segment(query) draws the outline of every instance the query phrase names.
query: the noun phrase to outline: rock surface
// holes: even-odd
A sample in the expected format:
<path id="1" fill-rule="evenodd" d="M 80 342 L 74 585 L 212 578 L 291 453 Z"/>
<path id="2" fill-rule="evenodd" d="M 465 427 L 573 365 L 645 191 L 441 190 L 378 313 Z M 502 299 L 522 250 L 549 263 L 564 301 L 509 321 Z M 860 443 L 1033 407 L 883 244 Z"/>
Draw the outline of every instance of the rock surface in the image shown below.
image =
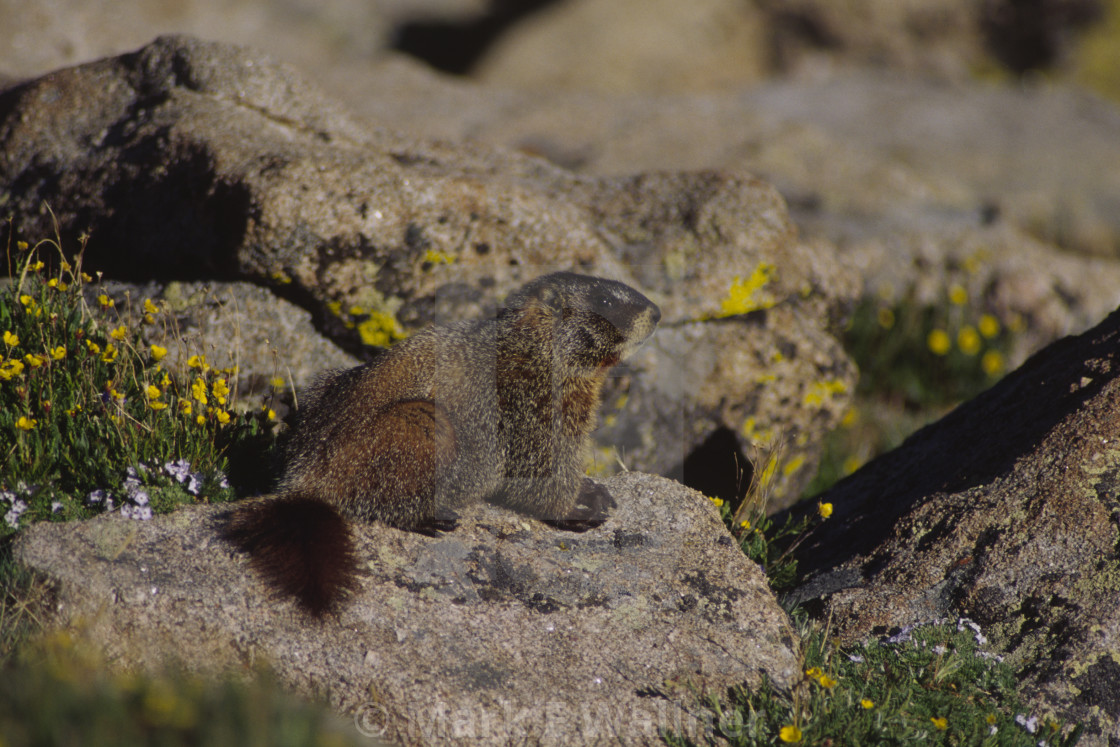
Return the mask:
<path id="1" fill-rule="evenodd" d="M 853 71 L 818 81 L 777 79 L 733 92 L 607 95 L 586 91 L 517 91 L 453 83 L 393 59 L 365 81 L 366 95 L 354 101 L 360 111 L 392 127 L 450 140 L 469 139 L 539 154 L 582 174 L 608 176 L 639 171 L 716 168 L 754 173 L 774 184 L 789 203 L 792 217 L 805 237 L 827 239 L 861 272 L 868 295 L 890 286 L 901 295 L 914 286 L 919 297 L 944 292 L 966 258 L 979 255 L 985 271 L 977 286 L 998 286 L 987 310 L 1005 319 L 1016 313 L 1029 320 L 1022 356 L 1061 336 L 1089 328 L 1117 305 L 1120 276 L 1120 113 L 1115 106 L 1071 88 L 1032 86 L 1014 89 L 964 82 L 952 84 L 893 73 Z"/>
<path id="2" fill-rule="evenodd" d="M 960 616 L 972 618 L 1020 674 L 1035 711 L 1086 723 L 1086 744 L 1113 744 L 1120 736 L 1120 527 L 1120 310 L 1081 336 L 1066 338 L 1040 352 L 994 387 L 908 439 L 900 448 L 875 460 L 822 496 L 836 508 L 832 519 L 805 547 L 802 564 L 812 577 L 796 594 L 849 641 L 907 625 Z"/>
<path id="3" fill-rule="evenodd" d="M 614 277 L 640 288 L 662 307 L 665 338 L 616 375 L 607 408 L 617 427 L 603 443 L 601 470 L 617 461 L 606 445 L 616 448 L 630 468 L 682 475 L 685 459 L 717 432 L 731 432 L 744 452 L 765 432 L 785 442 L 784 457 L 804 469 L 781 469 L 773 495 L 792 502 L 811 477 L 824 433 L 838 422 L 849 403 L 856 373 L 832 335 L 858 290 L 857 280 L 823 243 L 800 243 L 782 198 L 768 185 L 749 176 L 714 172 L 657 173 L 615 178 L 581 177 L 537 159 L 501 150 L 408 139 L 359 122 L 287 68 L 256 52 L 179 37 L 165 37 L 132 54 L 54 73 L 0 94 L 0 199 L 20 220 L 20 235 L 39 237 L 53 230 L 42 201 L 50 201 L 67 238 L 89 229 L 86 263 L 127 278 L 249 280 L 308 307 L 320 329 L 339 333 L 354 351 L 358 336 L 330 320 L 358 307 L 361 320 L 408 328 L 491 313 L 504 294 L 542 272 L 563 268 Z M 717 455 L 732 499 L 738 464 L 733 450 Z M 769 376 L 767 365 L 782 354 L 786 377 Z M 716 352 L 728 354 L 720 365 L 709 364 Z M 682 372 L 679 363 L 691 359 L 698 365 Z"/>
<path id="4" fill-rule="evenodd" d="M 51 579 L 57 592 L 56 622 L 82 627 L 116 666 L 150 668 L 180 663 L 195 671 L 240 671 L 267 663 L 284 683 L 302 693 L 327 695 L 336 708 L 354 715 L 360 729 L 408 744 L 467 739 L 473 744 L 635 744 L 655 741 L 659 727 L 703 737 L 706 726 L 695 714 L 696 699 L 744 682 L 756 686 L 762 673 L 783 689 L 800 677 L 795 635 L 757 566 L 742 554 L 705 497 L 661 478 L 629 472 L 605 482 L 619 506 L 603 526 L 583 534 L 562 533 L 502 509 L 483 506 L 464 514 L 457 529 L 433 538 L 373 525 L 356 527 L 359 556 L 367 561 L 360 589 L 335 618 L 313 623 L 289 601 L 271 599 L 245 561 L 215 536 L 215 525 L 227 507 L 193 507 L 143 522 L 112 515 L 81 523 L 33 525 L 20 535 L 15 558 Z"/>

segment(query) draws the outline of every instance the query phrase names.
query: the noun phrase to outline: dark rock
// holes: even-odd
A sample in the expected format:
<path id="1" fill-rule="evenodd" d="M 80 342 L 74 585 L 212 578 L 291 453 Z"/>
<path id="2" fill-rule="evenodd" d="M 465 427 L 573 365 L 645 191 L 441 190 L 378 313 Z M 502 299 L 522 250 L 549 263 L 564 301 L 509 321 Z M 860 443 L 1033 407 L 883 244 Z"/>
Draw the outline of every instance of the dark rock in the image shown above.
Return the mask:
<path id="1" fill-rule="evenodd" d="M 1120 737 L 1111 676 L 1120 653 L 1120 334 L 1120 310 L 1083 335 L 1063 339 L 1040 352 L 996 386 L 910 437 L 902 446 L 870 463 L 821 497 L 835 506 L 833 517 L 803 547 L 802 564 L 812 578 L 793 597 L 812 604 L 845 640 L 859 639 L 901 626 L 961 616 L 979 621 L 992 644 L 1022 676 L 1024 692 L 1038 712 L 1085 722 L 1091 745 Z"/>

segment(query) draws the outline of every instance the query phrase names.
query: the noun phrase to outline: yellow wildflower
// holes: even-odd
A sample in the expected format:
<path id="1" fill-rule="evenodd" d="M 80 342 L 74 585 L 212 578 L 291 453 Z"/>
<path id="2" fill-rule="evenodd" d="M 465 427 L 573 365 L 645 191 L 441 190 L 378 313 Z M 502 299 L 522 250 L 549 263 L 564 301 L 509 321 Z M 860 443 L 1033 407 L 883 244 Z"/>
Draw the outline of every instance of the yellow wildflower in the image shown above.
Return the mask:
<path id="1" fill-rule="evenodd" d="M 207 394 L 207 389 L 205 381 L 199 376 L 192 385 L 192 395 L 197 402 L 204 405 L 208 403 Z"/>
<path id="2" fill-rule="evenodd" d="M 180 412 L 185 415 L 192 415 L 192 404 L 189 400 L 183 399 L 178 400 L 178 408 Z"/>
<path id="3" fill-rule="evenodd" d="M 203 414 L 199 414 L 196 418 L 196 423 L 200 426 L 204 426 L 206 422 L 206 416 Z"/>
<path id="4" fill-rule="evenodd" d="M 270 380 L 270 384 L 273 389 L 277 391 L 283 390 L 285 383 L 284 378 L 276 376 Z"/>
<path id="5" fill-rule="evenodd" d="M 149 404 L 152 409 L 158 411 L 167 408 L 168 404 L 160 401 L 150 401 Z"/>
<path id="6" fill-rule="evenodd" d="M 15 347 L 19 345 L 20 341 L 18 335 L 9 331 L 5 331 L 3 335 L 3 342 L 9 347 Z"/>
<path id="7" fill-rule="evenodd" d="M 91 340 L 86 339 L 85 342 L 87 348 L 91 354 L 96 355 L 100 354 L 101 350 L 100 346 L 96 343 Z"/>
<path id="8" fill-rule="evenodd" d="M 948 725 L 947 719 L 943 717 L 931 717 L 931 721 L 935 728 L 942 731 L 947 729 Z"/>
<path id="9" fill-rule="evenodd" d="M 861 707 L 866 710 L 872 709 L 875 705 L 874 701 L 870 699 L 865 698 L 860 701 Z"/>
<path id="10" fill-rule="evenodd" d="M 158 399 L 162 394 L 162 390 L 158 387 L 154 385 L 149 385 L 146 389 L 146 393 L 149 399 L 152 400 Z"/>
<path id="11" fill-rule="evenodd" d="M 150 353 L 153 360 L 157 362 L 161 361 L 166 356 L 168 351 L 167 348 L 154 344 L 150 345 Z"/>
<path id="12" fill-rule="evenodd" d="M 111 331 L 109 334 L 111 338 L 117 341 L 123 341 L 127 337 L 128 331 L 126 326 L 122 325 L 117 328 Z"/>
<path id="13" fill-rule="evenodd" d="M 188 358 L 187 363 L 189 367 L 199 369 L 204 373 L 209 371 L 210 367 L 206 359 L 205 355 L 193 355 Z"/>
<path id="14" fill-rule="evenodd" d="M 882 307 L 878 309 L 877 318 L 879 325 L 884 329 L 890 330 L 895 325 L 895 315 L 893 310 L 888 307 Z"/>
<path id="15" fill-rule="evenodd" d="M 818 503 L 818 513 L 822 518 L 827 519 L 832 515 L 833 511 L 833 504 L 828 502 L 823 503 Z"/>
<path id="16" fill-rule="evenodd" d="M 29 264 L 28 268 L 30 271 L 37 272 L 41 270 L 45 267 L 45 263 L 42 261 L 36 261 L 36 262 Z"/>
<path id="17" fill-rule="evenodd" d="M 837 683 L 837 681 L 826 674 L 822 674 L 819 678 L 818 681 L 821 686 L 827 689 L 833 688 Z"/>
<path id="18" fill-rule="evenodd" d="M 724 503 L 723 499 L 716 497 L 710 499 L 717 508 L 722 507 Z"/>
<path id="19" fill-rule="evenodd" d="M 218 378 L 212 386 L 211 390 L 220 405 L 226 405 L 226 398 L 230 391 L 224 378 Z"/>
<path id="20" fill-rule="evenodd" d="M 226 411 L 220 408 L 215 410 L 215 414 L 218 421 L 220 425 L 227 425 L 230 421 L 230 414 Z"/>
<path id="21" fill-rule="evenodd" d="M 740 523 L 740 528 L 745 531 L 750 529 L 751 525 L 749 520 L 744 519 Z"/>
<path id="22" fill-rule="evenodd" d="M 980 351 L 982 344 L 981 337 L 974 327 L 970 325 L 963 326 L 958 334 L 957 339 L 958 346 L 964 354 L 971 356 L 975 355 Z"/>
<path id="23" fill-rule="evenodd" d="M 116 359 L 118 351 L 112 343 L 107 343 L 100 359 L 104 362 L 112 362 Z"/>
<path id="24" fill-rule="evenodd" d="M 782 742 L 791 743 L 797 743 L 801 742 L 803 736 L 801 730 L 796 725 L 788 725 L 780 728 L 779 737 Z"/>
<path id="25" fill-rule="evenodd" d="M 51 357 L 55 360 L 63 360 L 66 356 L 66 348 L 63 346 L 59 346 L 50 351 Z"/>
<path id="26" fill-rule="evenodd" d="M 999 320 L 994 316 L 990 314 L 982 314 L 977 324 L 980 334 L 984 337 L 990 339 L 995 337 L 1000 333 L 1001 327 Z"/>
<path id="27" fill-rule="evenodd" d="M 0 368 L 0 379 L 9 380 L 20 375 L 24 369 L 24 364 L 17 360 L 10 360 L 1 367 Z"/>
<path id="28" fill-rule="evenodd" d="M 16 421 L 15 426 L 19 429 L 29 431 L 33 429 L 37 426 L 38 421 L 34 419 L 31 419 L 25 416 L 22 416 Z"/>
<path id="29" fill-rule="evenodd" d="M 111 308 L 115 306 L 115 302 L 105 294 L 100 294 L 97 299 L 98 302 L 102 309 L 107 309 Z"/>
<path id="30" fill-rule="evenodd" d="M 26 241 L 17 241 L 17 249 L 20 251 L 27 251 L 29 247 L 29 243 Z"/>
<path id="31" fill-rule="evenodd" d="M 948 335 L 944 330 L 938 329 L 934 329 L 929 334 L 927 338 L 927 345 L 930 351 L 939 356 L 946 355 L 951 348 L 952 344 Z"/>
<path id="32" fill-rule="evenodd" d="M 981 357 L 981 367 L 988 376 L 994 377 L 999 375 L 1003 372 L 1005 365 L 1003 355 L 997 351 L 989 350 Z"/>
<path id="33" fill-rule="evenodd" d="M 152 302 L 151 298 L 146 298 L 143 304 L 143 309 L 145 313 L 150 314 L 154 314 L 159 313 L 160 310 L 158 306 Z"/>
<path id="34" fill-rule="evenodd" d="M 949 299 L 952 304 L 959 306 L 964 306 L 968 301 L 968 293 L 966 289 L 959 284 L 953 284 L 949 290 Z"/>
<path id="35" fill-rule="evenodd" d="M 37 368 L 43 365 L 45 361 L 41 356 L 28 353 L 24 359 L 31 368 Z"/>

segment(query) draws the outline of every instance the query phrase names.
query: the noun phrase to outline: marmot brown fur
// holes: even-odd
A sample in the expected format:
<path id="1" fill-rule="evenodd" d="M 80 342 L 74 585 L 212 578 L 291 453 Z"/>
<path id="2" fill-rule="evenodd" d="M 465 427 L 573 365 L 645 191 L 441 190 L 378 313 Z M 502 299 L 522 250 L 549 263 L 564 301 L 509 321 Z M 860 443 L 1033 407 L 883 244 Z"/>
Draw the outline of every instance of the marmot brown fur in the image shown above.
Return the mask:
<path id="1" fill-rule="evenodd" d="M 318 616 L 330 609 L 356 581 L 357 563 L 346 520 L 380 521 L 403 529 L 423 531 L 454 520 L 456 508 L 485 499 L 578 532 L 601 523 L 614 499 L 583 476 L 584 460 L 606 373 L 650 336 L 660 318 L 659 308 L 637 291 L 616 281 L 561 272 L 540 277 L 509 296 L 495 319 L 430 327 L 399 343 L 368 364 L 322 376 L 306 393 L 286 450 L 286 466 L 274 497 L 246 504 L 231 513 L 223 535 L 251 557 L 252 564 L 270 586 L 297 599 L 305 609 Z"/>

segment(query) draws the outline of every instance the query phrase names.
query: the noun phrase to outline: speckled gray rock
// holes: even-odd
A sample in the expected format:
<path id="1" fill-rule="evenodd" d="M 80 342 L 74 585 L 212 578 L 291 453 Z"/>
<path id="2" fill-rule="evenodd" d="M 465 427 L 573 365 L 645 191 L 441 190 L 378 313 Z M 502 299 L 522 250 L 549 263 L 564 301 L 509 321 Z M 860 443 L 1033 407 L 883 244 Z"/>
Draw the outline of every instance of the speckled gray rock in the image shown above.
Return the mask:
<path id="1" fill-rule="evenodd" d="M 586 175 L 612 175 L 644 171 L 716 168 L 729 172 L 746 171 L 766 179 L 788 200 L 792 216 L 804 236 L 829 240 L 859 270 L 870 296 L 889 286 L 902 297 L 912 285 L 919 295 L 941 294 L 960 278 L 962 265 L 978 262 L 983 272 L 971 279 L 1001 319 L 1017 313 L 1029 323 L 1020 340 L 1024 351 L 1033 351 L 1064 334 L 1085 330 L 1119 304 L 1120 264 L 1116 258 L 1120 240 L 1120 114 L 1115 105 L 1074 89 L 1052 86 L 1006 88 L 963 81 L 952 85 L 893 73 L 854 71 L 817 80 L 779 79 L 732 93 L 690 93 L 613 96 L 585 91 L 517 91 L 457 84 L 392 59 L 365 80 L 366 93 L 354 106 L 389 126 L 432 137 L 473 140 L 535 152 Z M 845 14 L 847 3 L 826 9 Z M 922 6 L 918 3 L 897 11 L 904 14 Z"/>
<path id="2" fill-rule="evenodd" d="M 570 269 L 617 278 L 642 290 L 663 308 L 667 343 L 618 372 L 606 398 L 616 430 L 600 440 L 599 470 L 615 468 L 614 448 L 629 468 L 688 475 L 685 461 L 716 434 L 729 434 L 733 448 L 720 453 L 718 467 L 731 498 L 753 446 L 782 443 L 783 464 L 770 491 L 777 507 L 795 500 L 812 477 L 823 436 L 840 421 L 850 401 L 856 372 L 831 335 L 858 293 L 858 279 L 825 243 L 800 243 L 783 200 L 770 185 L 748 176 L 714 171 L 647 174 L 623 177 L 581 177 L 539 159 L 500 149 L 410 139 L 357 121 L 285 66 L 253 51 L 167 36 L 132 54 L 54 73 L 0 95 L 0 201 L 16 216 L 21 235 L 44 236 L 52 228 L 42 200 L 49 200 L 62 224 L 65 244 L 80 230 L 91 230 L 85 262 L 126 278 L 249 279 L 309 308 L 320 329 L 358 339 L 344 324 L 327 325 L 355 309 L 413 330 L 427 323 L 479 317 L 492 312 L 505 293 L 547 270 Z M 685 371 L 681 361 L 708 361 L 726 352 L 722 362 Z M 677 377 L 673 387 L 651 387 L 653 369 L 661 382 Z M 785 361 L 782 377 L 767 369 L 779 356 Z M 361 330 L 362 314 L 346 321 Z M 652 410 L 667 417 L 640 418 Z"/>
<path id="3" fill-rule="evenodd" d="M 1041 351 L 996 386 L 908 439 L 901 447 L 872 462 L 822 496 L 836 507 L 832 520 L 805 545 L 802 564 L 812 577 L 796 594 L 846 638 L 859 638 L 899 626 L 962 615 L 978 622 L 992 643 L 1022 675 L 1023 691 L 1039 714 L 1054 713 L 1067 720 L 1086 723 L 1085 745 L 1115 744 L 1120 734 L 1120 536 L 1120 310 L 1081 336 L 1066 338 Z"/>
<path id="4" fill-rule="evenodd" d="M 310 312 L 275 295 L 265 288 L 245 282 L 179 282 L 139 284 L 107 281 L 87 287 L 88 301 L 102 292 L 114 300 L 116 309 L 124 311 L 121 318 L 138 326 L 145 344 L 157 344 L 168 349 L 161 363 L 167 369 L 187 371 L 190 356 L 204 355 L 209 365 L 217 369 L 237 367 L 240 394 L 269 391 L 273 377 L 284 379 L 285 386 L 306 387 L 322 370 L 357 365 L 359 361 L 322 336 L 313 325 Z M 160 308 L 148 323 L 142 315 L 142 303 L 149 298 Z"/>
<path id="5" fill-rule="evenodd" d="M 154 668 L 175 662 L 202 671 L 240 671 L 266 662 L 288 686 L 300 692 L 326 694 L 337 710 L 354 714 L 360 728 L 410 744 L 436 744 L 455 738 L 474 744 L 633 744 L 657 742 L 657 728 L 680 729 L 701 738 L 705 724 L 694 715 L 697 695 L 723 696 L 733 684 L 757 685 L 763 673 L 781 689 L 793 685 L 799 674 L 795 635 L 758 569 L 734 544 L 707 498 L 661 478 L 631 472 L 606 482 L 619 505 L 604 526 L 583 534 L 562 533 L 505 510 L 484 506 L 465 514 L 456 530 L 433 538 L 368 524 L 357 528 L 359 555 L 366 563 L 360 589 L 335 618 L 315 623 L 289 601 L 271 599 L 245 561 L 215 536 L 215 523 L 224 507 L 195 507 L 145 522 L 109 516 L 82 523 L 33 525 L 19 537 L 14 557 L 56 583 L 55 625 L 80 625 L 117 667 Z"/>

